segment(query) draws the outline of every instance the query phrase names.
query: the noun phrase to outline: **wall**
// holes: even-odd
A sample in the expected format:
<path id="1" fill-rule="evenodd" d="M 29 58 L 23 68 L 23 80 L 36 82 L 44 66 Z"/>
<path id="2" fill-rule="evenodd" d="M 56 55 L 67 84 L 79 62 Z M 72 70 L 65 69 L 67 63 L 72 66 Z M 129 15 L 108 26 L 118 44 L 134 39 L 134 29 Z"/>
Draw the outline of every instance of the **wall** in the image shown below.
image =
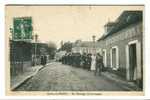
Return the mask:
<path id="1" fill-rule="evenodd" d="M 107 37 L 99 42 L 99 47 L 103 49 L 106 49 L 107 55 L 107 67 L 111 68 L 110 67 L 111 65 L 110 61 L 111 63 L 110 59 L 111 61 L 110 56 L 110 51 L 112 47 L 117 46 L 119 51 L 119 70 L 122 75 L 120 76 L 126 77 L 126 64 L 127 66 L 126 61 L 126 46 L 130 41 L 137 40 L 141 43 L 139 44 L 142 44 L 142 22 L 138 22 L 140 23 L 136 23 L 129 26 L 122 30 Z M 138 48 L 141 49 L 143 48 Z"/>

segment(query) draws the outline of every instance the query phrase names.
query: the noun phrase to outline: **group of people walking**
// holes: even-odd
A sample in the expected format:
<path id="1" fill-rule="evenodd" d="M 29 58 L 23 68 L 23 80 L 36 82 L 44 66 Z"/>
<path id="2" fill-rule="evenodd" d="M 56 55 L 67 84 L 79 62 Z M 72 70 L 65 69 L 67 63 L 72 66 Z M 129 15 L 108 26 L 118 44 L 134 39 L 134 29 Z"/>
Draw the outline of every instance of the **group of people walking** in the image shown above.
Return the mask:
<path id="1" fill-rule="evenodd" d="M 82 54 L 78 53 L 67 53 L 62 57 L 61 62 L 62 60 L 62 64 L 65 64 L 73 66 L 78 67 L 85 69 L 94 71 L 96 76 L 98 74 L 100 75 L 103 70 L 104 66 L 103 62 L 103 58 L 99 53 L 95 54 L 85 53 Z"/>
<path id="2" fill-rule="evenodd" d="M 41 65 L 45 66 L 47 62 L 47 58 L 46 55 L 42 55 L 41 58 Z"/>

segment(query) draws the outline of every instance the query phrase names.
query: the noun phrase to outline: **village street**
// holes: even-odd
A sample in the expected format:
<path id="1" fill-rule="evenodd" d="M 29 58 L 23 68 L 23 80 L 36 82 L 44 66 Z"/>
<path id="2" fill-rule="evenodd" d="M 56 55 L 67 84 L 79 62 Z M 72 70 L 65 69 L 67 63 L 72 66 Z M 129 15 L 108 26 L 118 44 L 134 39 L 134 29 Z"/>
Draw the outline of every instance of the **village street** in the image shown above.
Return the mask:
<path id="1" fill-rule="evenodd" d="M 128 86 L 122 82 L 117 81 L 117 79 L 111 79 L 111 76 L 110 78 L 105 76 L 106 73 L 104 71 L 101 76 L 96 75 L 95 77 L 94 72 L 90 71 L 80 68 L 73 67 L 68 65 L 64 65 L 59 62 L 54 62 L 50 63 L 45 67 L 40 70 L 37 74 L 27 81 L 17 88 L 16 89 L 16 90 L 20 91 L 130 91 L 135 89 Z"/>

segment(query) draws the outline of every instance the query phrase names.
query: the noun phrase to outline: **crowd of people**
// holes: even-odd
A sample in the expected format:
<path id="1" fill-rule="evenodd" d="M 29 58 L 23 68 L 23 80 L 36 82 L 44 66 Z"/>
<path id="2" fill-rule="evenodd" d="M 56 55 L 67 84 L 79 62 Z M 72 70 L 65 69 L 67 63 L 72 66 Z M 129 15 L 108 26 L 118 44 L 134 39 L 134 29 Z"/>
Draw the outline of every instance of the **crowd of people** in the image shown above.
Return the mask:
<path id="1" fill-rule="evenodd" d="M 76 67 L 78 67 L 89 70 L 94 70 L 95 72 L 95 76 L 98 72 L 99 76 L 101 72 L 102 72 L 104 68 L 103 59 L 103 57 L 98 53 L 95 55 L 88 53 L 90 54 L 84 53 L 83 54 L 77 53 L 67 53 L 62 57 L 61 61 L 63 65 L 64 64 L 70 65 Z"/>

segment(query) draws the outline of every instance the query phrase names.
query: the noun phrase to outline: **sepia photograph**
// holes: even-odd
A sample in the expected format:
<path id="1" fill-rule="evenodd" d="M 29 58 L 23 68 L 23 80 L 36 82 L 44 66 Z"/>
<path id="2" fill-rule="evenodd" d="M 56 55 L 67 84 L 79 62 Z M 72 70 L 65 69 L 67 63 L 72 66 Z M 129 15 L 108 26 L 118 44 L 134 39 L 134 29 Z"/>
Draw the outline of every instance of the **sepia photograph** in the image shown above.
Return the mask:
<path id="1" fill-rule="evenodd" d="M 144 86 L 144 68 L 143 64 L 144 38 L 144 5 L 39 5 L 9 4 L 5 6 L 5 17 L 6 61 L 6 94 L 9 95 L 76 95 L 138 95 L 143 96 L 145 87 Z"/>

